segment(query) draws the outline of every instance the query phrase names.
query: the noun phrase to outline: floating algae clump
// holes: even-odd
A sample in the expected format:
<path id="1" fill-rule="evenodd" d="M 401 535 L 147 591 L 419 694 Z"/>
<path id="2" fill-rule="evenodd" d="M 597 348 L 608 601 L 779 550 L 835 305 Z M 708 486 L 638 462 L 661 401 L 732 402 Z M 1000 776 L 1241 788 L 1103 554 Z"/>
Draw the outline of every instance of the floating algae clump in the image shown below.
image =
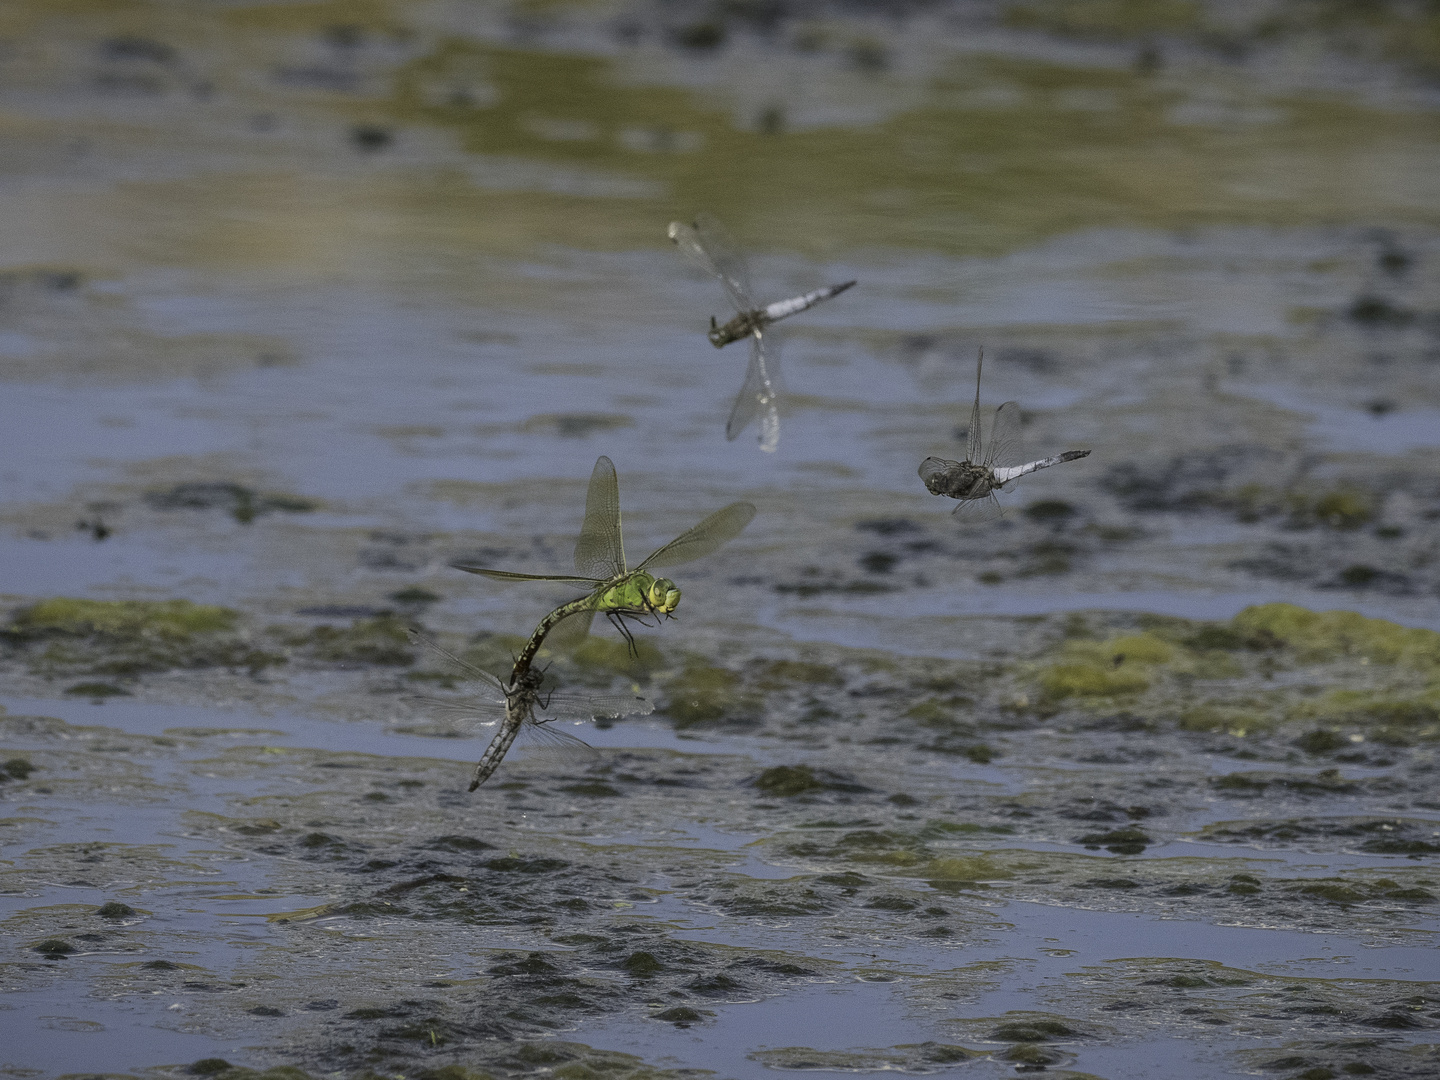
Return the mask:
<path id="1" fill-rule="evenodd" d="M 1147 667 L 1169 662 L 1176 652 L 1170 644 L 1148 632 L 1113 638 L 1103 642 L 1071 641 L 1066 644 L 1060 662 L 1044 671 L 1039 679 L 1043 693 L 1050 701 L 1070 697 L 1103 697 L 1136 694 L 1149 688 L 1151 682 Z"/>
<path id="2" fill-rule="evenodd" d="M 742 692 L 742 677 L 734 671 L 692 659 L 686 663 L 681 673 L 663 685 L 667 695 L 666 709 L 676 729 L 742 720 L 745 713 L 756 711 L 756 702 Z"/>
<path id="3" fill-rule="evenodd" d="M 246 667 L 255 672 L 285 658 L 252 647 L 237 630 L 238 614 L 230 609 L 182 600 L 158 601 L 98 601 L 61 597 L 45 600 L 15 612 L 0 636 L 18 646 L 46 643 L 31 662 L 36 669 L 51 675 L 72 670 L 111 676 L 131 676 L 170 669 L 221 666 Z M 102 687 L 98 684 L 81 684 L 90 693 Z M 105 693 L 124 692 L 122 688 L 107 685 Z"/>
<path id="4" fill-rule="evenodd" d="M 1349 657 L 1362 658 L 1374 663 L 1399 665 L 1417 670 L 1440 671 L 1440 632 L 1404 627 L 1385 620 L 1370 618 L 1348 611 L 1315 612 L 1290 604 L 1277 603 L 1247 608 L 1234 618 L 1232 625 L 1243 633 L 1270 635 L 1282 645 L 1296 650 L 1298 659 L 1307 662 L 1320 662 Z"/>
<path id="5" fill-rule="evenodd" d="M 219 606 L 195 604 L 185 600 L 155 601 L 99 601 L 60 597 L 43 601 L 15 613 L 6 633 L 24 640 L 60 635 L 79 636 L 103 635 L 115 638 L 148 637 L 171 641 L 182 641 L 200 635 L 233 630 L 238 613 Z"/>

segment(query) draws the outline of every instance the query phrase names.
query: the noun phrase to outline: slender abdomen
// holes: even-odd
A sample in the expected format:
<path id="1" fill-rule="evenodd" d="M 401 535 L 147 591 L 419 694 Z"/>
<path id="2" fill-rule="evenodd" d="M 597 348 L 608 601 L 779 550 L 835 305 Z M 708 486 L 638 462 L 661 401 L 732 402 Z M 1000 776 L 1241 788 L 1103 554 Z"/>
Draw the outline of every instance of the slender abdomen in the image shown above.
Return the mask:
<path id="1" fill-rule="evenodd" d="M 824 300 L 835 296 L 853 286 L 857 282 L 851 281 L 841 284 L 828 286 L 790 299 L 776 302 L 763 309 L 762 313 L 766 321 L 774 321 L 805 310 Z"/>
<path id="2" fill-rule="evenodd" d="M 524 695 L 523 702 L 513 698 L 507 699 L 506 716 L 501 726 L 485 750 L 476 767 L 468 791 L 474 791 L 494 773 L 508 752 L 523 725 L 531 714 L 533 703 L 529 695 Z"/>

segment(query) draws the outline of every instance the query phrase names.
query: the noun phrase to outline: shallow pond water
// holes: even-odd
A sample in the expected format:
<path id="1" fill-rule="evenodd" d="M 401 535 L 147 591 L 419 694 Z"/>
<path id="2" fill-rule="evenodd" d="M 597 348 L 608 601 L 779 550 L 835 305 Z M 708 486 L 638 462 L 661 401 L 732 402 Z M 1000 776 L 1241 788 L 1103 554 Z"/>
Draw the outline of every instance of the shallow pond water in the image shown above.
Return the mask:
<path id="1" fill-rule="evenodd" d="M 591 3 L 19 3 L 0 13 L 0 600 L 1 1069 L 8 1075 L 356 1076 L 642 1078 L 816 1074 L 1430 1076 L 1440 1067 L 1436 742 L 1440 735 L 1440 214 L 1440 103 L 1408 7 L 1344 31 L 1371 49 L 1344 52 L 1295 4 L 1263 36 L 1229 5 L 1173 5 L 1147 23 L 1136 6 L 1042 2 L 896 7 Z M 554 684 L 641 688 L 660 707 L 646 720 L 590 726 L 591 759 L 518 753 L 476 794 L 463 791 L 480 744 L 431 716 L 416 695 L 460 689 L 409 650 L 402 627 L 415 622 L 497 671 L 564 588 L 498 586 L 449 569 L 460 558 L 540 573 L 565 571 L 597 455 L 617 462 L 632 559 L 739 497 L 761 511 L 737 541 L 676 573 L 684 603 L 631 654 L 605 629 L 578 652 L 544 657 Z M 789 400 L 777 454 L 722 434 L 746 358 L 701 336 L 724 297 L 665 241 L 665 222 L 704 209 L 720 215 L 747 244 L 765 298 L 858 277 L 860 285 L 777 332 Z M 967 527 L 914 474 L 926 454 L 960 457 L 977 349 L 986 348 L 984 403 L 1021 402 L 1025 453 L 1090 448 L 1090 458 L 1027 478 L 999 522 Z"/>

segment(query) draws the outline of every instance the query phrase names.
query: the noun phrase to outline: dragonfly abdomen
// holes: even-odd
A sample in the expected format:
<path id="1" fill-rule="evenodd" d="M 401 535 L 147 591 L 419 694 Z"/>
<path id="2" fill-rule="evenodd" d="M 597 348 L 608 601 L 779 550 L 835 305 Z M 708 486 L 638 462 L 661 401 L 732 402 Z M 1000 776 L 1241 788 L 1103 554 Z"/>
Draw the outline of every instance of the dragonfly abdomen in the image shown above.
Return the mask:
<path id="1" fill-rule="evenodd" d="M 775 321 L 803 311 L 822 301 L 833 297 L 853 286 L 856 282 L 852 281 L 820 288 L 790 299 L 775 302 L 763 309 L 761 313 L 766 321 Z"/>
<path id="2" fill-rule="evenodd" d="M 533 713 L 534 691 L 523 691 L 507 697 L 505 718 L 500 728 L 490 742 L 477 764 L 468 790 L 473 791 L 483 784 L 498 768 L 526 721 Z"/>

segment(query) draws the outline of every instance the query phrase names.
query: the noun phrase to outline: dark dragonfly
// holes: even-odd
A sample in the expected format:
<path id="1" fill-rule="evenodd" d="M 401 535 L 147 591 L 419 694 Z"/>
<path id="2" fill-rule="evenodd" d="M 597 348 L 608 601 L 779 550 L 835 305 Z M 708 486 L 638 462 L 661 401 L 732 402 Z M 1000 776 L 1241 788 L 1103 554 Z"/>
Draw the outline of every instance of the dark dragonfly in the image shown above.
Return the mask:
<path id="1" fill-rule="evenodd" d="M 997 460 L 1007 456 L 1017 440 L 1019 425 L 1019 406 L 1014 400 L 1003 404 L 995 411 L 988 440 L 982 440 L 981 424 L 980 385 L 983 356 L 983 349 L 977 360 L 976 391 L 966 438 L 966 459 L 959 462 L 930 455 L 920 464 L 918 472 L 930 493 L 961 500 L 953 513 L 974 522 L 989 520 L 1003 512 L 994 494 L 1019 478 L 1042 469 L 1089 456 L 1090 450 L 1072 451 L 1014 466 L 996 466 Z"/>
<path id="2" fill-rule="evenodd" d="M 698 214 L 692 225 L 673 221 L 668 228 L 669 237 L 685 255 L 719 280 L 738 314 L 722 325 L 712 315 L 707 336 L 716 348 L 747 338 L 751 340 L 751 356 L 745 380 L 726 424 L 726 439 L 734 440 L 758 415 L 760 422 L 759 444 L 762 450 L 773 453 L 779 443 L 779 393 L 778 354 L 766 331 L 772 323 L 805 310 L 854 286 L 855 281 L 832 285 L 762 307 L 753 300 L 748 264 L 736 244 L 716 219 L 707 214 Z"/>
<path id="3" fill-rule="evenodd" d="M 419 703 L 452 719 L 465 735 L 479 728 L 499 725 L 476 766 L 469 790 L 473 791 L 492 775 L 516 740 L 576 756 L 589 756 L 594 753 L 584 741 L 558 728 L 561 721 L 585 722 L 595 719 L 651 714 L 655 705 L 645 697 L 631 693 L 582 694 L 540 690 L 543 672 L 528 667 L 508 683 L 452 654 L 413 629 L 407 633 L 412 643 L 426 649 L 454 674 L 466 681 L 479 695 L 460 698 L 419 697 Z"/>

